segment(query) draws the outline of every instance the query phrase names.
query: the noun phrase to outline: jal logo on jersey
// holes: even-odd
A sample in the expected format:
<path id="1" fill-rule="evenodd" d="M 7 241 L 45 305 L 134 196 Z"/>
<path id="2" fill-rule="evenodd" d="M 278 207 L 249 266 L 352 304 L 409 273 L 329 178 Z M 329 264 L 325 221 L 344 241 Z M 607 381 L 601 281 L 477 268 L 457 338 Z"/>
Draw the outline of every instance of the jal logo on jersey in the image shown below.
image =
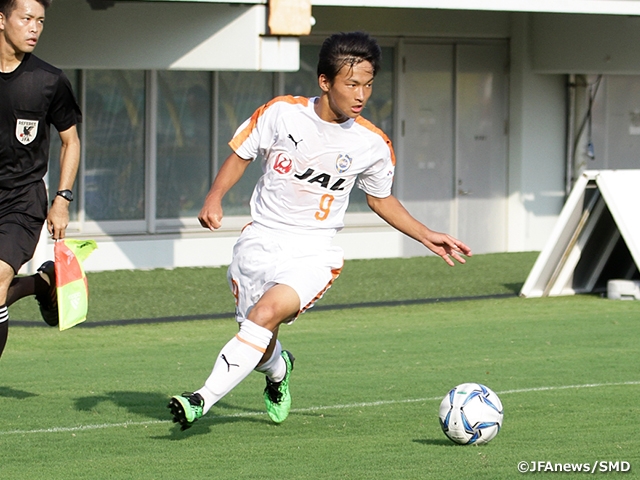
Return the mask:
<path id="1" fill-rule="evenodd" d="M 344 178 L 332 179 L 331 175 L 321 172 L 316 172 L 313 168 L 308 168 L 303 174 L 295 174 L 294 177 L 300 180 L 304 180 L 311 184 L 317 184 L 323 188 L 327 188 L 333 191 L 342 191 L 346 189 L 343 185 L 347 180 Z"/>
<path id="2" fill-rule="evenodd" d="M 15 132 L 17 140 L 24 145 L 31 143 L 37 135 L 39 121 L 30 120 L 22 119 L 18 119 L 16 125 L 16 130 Z"/>
<path id="3" fill-rule="evenodd" d="M 283 154 L 279 154 L 276 158 L 273 169 L 280 174 L 287 174 L 292 170 L 293 164 L 292 160 L 287 157 Z"/>

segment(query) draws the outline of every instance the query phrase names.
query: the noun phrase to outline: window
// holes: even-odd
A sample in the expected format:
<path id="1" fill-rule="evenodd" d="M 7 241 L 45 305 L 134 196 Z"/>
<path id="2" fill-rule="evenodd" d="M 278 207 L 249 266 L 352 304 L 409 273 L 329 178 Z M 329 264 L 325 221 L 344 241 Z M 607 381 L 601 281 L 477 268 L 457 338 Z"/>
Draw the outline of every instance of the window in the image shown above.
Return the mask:
<path id="1" fill-rule="evenodd" d="M 241 123 L 252 115 L 256 108 L 278 95 L 286 94 L 313 96 L 319 95 L 316 72 L 319 45 L 302 45 L 301 50 L 301 69 L 295 73 L 238 72 L 102 70 L 66 71 L 83 108 L 83 122 L 80 127 L 83 157 L 74 191 L 77 199 L 70 207 L 70 219 L 84 232 L 115 234 L 156 232 L 156 220 L 164 232 L 197 227 L 197 217 L 216 171 L 231 152 L 228 143 Z M 383 65 L 375 80 L 374 91 L 364 115 L 392 137 L 393 121 L 393 48 L 384 47 Z M 226 217 L 250 215 L 249 203 L 254 186 L 262 173 L 260 160 L 251 164 L 238 184 L 225 197 L 223 206 Z M 54 128 L 51 145 L 49 179 L 50 187 L 56 189 L 59 176 L 60 140 Z M 349 212 L 368 211 L 364 193 L 355 188 L 351 198 Z"/>
<path id="2" fill-rule="evenodd" d="M 274 74 L 261 72 L 219 72 L 218 77 L 218 160 L 220 164 L 229 156 L 231 150 L 228 144 L 238 127 L 253 114 L 255 110 L 274 96 Z M 259 160 L 253 162 L 249 166 L 240 180 L 227 194 L 223 200 L 223 208 L 226 216 L 233 215 L 250 215 L 249 202 L 255 185 L 262 172 Z"/>
<path id="3" fill-rule="evenodd" d="M 156 214 L 158 219 L 166 219 L 197 216 L 211 183 L 211 140 L 212 136 L 211 119 L 211 74 L 207 72 L 160 71 L 157 75 L 157 84 L 156 167 Z"/>
<path id="4" fill-rule="evenodd" d="M 95 221 L 118 220 L 143 220 L 145 215 L 145 79 L 143 71 L 129 71 L 89 70 L 86 74 L 85 110 L 83 114 L 85 150 L 84 169 L 84 208 L 86 219 Z"/>

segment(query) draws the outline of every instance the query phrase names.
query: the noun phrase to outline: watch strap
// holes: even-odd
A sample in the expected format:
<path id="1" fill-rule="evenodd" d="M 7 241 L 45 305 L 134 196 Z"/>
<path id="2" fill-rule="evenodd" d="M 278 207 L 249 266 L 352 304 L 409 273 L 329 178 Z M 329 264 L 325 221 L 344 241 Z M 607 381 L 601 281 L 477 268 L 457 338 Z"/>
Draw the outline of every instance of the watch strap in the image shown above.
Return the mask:
<path id="1" fill-rule="evenodd" d="M 64 190 L 60 190 L 56 192 L 56 196 L 60 196 L 71 203 L 73 200 L 73 193 L 70 189 L 66 189 Z"/>

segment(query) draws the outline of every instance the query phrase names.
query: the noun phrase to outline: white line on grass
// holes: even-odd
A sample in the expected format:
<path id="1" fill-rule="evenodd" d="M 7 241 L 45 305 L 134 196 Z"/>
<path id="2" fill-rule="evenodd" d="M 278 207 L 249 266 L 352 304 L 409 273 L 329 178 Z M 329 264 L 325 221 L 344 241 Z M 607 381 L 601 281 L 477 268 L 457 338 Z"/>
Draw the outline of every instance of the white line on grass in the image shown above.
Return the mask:
<path id="1" fill-rule="evenodd" d="M 19 435 L 43 433 L 73 432 L 123 427 L 136 426 L 145 426 L 159 424 L 171 424 L 171 420 L 148 420 L 150 421 L 133 422 L 109 423 L 90 425 L 84 425 L 72 427 L 56 427 L 41 429 L 0 431 L 0 435 Z M 366 402 L 292 409 L 290 413 L 303 413 L 337 409 L 343 409 L 363 407 L 373 407 L 383 405 L 399 404 L 441 400 L 443 396 L 412 399 L 396 400 L 384 400 L 372 402 Z M 498 391 L 497 394 L 502 395 L 543 391 L 549 391 L 617 386 L 640 385 L 640 380 L 614 383 L 599 383 L 576 385 L 554 386 L 517 389 Z M 220 415 L 214 415 L 210 417 L 204 417 L 201 421 L 229 418 L 253 417 L 265 415 L 265 412 L 245 412 L 236 414 Z"/>

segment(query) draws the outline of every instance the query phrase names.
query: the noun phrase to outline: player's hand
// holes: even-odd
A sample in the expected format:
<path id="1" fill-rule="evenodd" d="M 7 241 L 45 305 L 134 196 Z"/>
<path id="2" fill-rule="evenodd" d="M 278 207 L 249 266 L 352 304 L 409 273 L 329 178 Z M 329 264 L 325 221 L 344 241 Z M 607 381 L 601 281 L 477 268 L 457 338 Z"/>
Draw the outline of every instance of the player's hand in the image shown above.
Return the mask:
<path id="1" fill-rule="evenodd" d="M 433 252 L 441 257 L 445 262 L 451 266 L 455 265 L 452 258 L 462 264 L 466 263 L 466 260 L 460 255 L 468 256 L 472 255 L 471 249 L 462 242 L 447 234 L 432 231 L 424 242 L 425 246 Z"/>
<path id="2" fill-rule="evenodd" d="M 202 227 L 206 228 L 212 231 L 221 227 L 222 217 L 223 219 L 223 213 L 221 205 L 217 202 L 209 201 L 207 198 L 203 207 L 198 216 L 198 219 Z"/>
<path id="3" fill-rule="evenodd" d="M 62 197 L 56 196 L 50 209 L 49 210 L 47 218 L 47 230 L 54 240 L 59 240 L 64 238 L 65 236 L 66 229 L 69 223 L 69 202 Z"/>

